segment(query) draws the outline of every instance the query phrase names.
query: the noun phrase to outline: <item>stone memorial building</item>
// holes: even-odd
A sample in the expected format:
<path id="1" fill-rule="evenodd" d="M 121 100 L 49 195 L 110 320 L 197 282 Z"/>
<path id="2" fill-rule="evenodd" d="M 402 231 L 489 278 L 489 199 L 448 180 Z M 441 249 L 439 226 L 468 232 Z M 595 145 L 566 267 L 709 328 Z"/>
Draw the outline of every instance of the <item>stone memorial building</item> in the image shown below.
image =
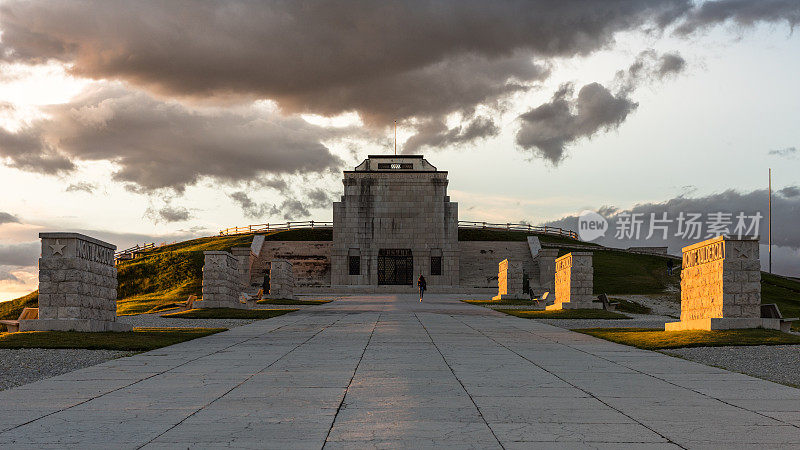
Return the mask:
<path id="1" fill-rule="evenodd" d="M 380 156 L 372 155 L 353 170 L 344 172 L 344 194 L 339 202 L 333 203 L 333 246 L 331 250 L 331 286 L 413 286 L 419 275 L 424 274 L 430 286 L 451 287 L 459 285 L 458 206 L 447 195 L 447 172 L 438 170 L 420 155 L 408 156 Z"/>
<path id="2" fill-rule="evenodd" d="M 448 171 L 439 170 L 421 155 L 371 155 L 352 170 L 343 172 L 343 194 L 338 202 L 333 203 L 333 226 L 331 239 L 325 240 L 272 240 L 256 235 L 250 250 L 241 249 L 239 266 L 249 271 L 241 277 L 250 284 L 242 288 L 254 294 L 268 279 L 272 260 L 285 260 L 291 263 L 296 294 L 325 293 L 353 293 L 414 292 L 419 274 L 425 275 L 429 291 L 494 295 L 498 292 L 498 263 L 506 259 L 518 265 L 536 295 L 553 290 L 557 248 L 532 236 L 526 241 L 503 241 L 459 240 L 458 205 L 448 197 Z M 514 282 L 522 282 L 518 275 Z"/>

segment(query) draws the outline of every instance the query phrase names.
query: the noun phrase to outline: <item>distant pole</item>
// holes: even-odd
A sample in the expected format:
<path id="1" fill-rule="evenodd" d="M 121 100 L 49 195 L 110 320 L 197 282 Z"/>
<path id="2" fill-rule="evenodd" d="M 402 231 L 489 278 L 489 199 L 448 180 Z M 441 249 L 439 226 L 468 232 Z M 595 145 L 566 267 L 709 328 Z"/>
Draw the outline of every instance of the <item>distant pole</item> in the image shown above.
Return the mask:
<path id="1" fill-rule="evenodd" d="M 771 248 L 772 244 L 771 221 L 772 216 L 771 203 L 771 167 L 769 170 L 769 189 L 768 212 L 768 244 L 769 266 L 769 273 L 772 274 L 772 261 Z"/>
<path id="2" fill-rule="evenodd" d="M 397 120 L 394 120 L 394 153 L 396 157 L 397 151 Z"/>

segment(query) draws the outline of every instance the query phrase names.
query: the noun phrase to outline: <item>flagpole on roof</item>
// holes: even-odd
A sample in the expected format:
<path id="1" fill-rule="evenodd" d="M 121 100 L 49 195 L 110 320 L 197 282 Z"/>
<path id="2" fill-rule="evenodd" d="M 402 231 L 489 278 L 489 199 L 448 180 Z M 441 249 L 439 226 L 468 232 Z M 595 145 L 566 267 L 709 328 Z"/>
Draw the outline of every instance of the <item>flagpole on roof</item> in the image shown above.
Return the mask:
<path id="1" fill-rule="evenodd" d="M 772 243 L 771 220 L 772 216 L 771 203 L 771 192 L 772 194 L 771 185 L 771 168 L 769 168 L 769 185 L 768 190 L 769 194 L 768 201 L 768 244 L 769 266 L 769 273 L 772 274 L 772 258 L 771 251 Z"/>

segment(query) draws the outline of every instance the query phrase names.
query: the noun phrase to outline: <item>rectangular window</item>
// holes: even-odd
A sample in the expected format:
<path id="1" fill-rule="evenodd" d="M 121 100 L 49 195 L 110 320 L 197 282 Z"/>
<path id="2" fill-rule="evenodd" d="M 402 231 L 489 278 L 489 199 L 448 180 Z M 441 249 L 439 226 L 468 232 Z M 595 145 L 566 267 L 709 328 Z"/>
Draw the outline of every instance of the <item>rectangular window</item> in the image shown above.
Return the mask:
<path id="1" fill-rule="evenodd" d="M 442 257 L 440 256 L 432 256 L 431 259 L 431 275 L 435 275 L 437 276 L 442 274 Z"/>
<path id="2" fill-rule="evenodd" d="M 360 256 L 349 256 L 349 275 L 360 275 Z"/>

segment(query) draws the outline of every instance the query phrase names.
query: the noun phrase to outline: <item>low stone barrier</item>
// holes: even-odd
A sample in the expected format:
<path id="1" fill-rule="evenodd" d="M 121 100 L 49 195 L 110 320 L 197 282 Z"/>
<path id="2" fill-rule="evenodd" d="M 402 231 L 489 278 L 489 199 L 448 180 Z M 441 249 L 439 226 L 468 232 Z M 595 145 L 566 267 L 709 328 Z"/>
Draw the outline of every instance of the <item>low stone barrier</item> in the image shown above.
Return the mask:
<path id="1" fill-rule="evenodd" d="M 239 302 L 239 298 L 242 292 L 240 269 L 240 260 L 229 252 L 221 251 L 204 251 L 204 258 L 202 294 L 202 302 L 196 305 L 205 308 L 234 308 L 245 309 L 249 307 L 245 304 Z"/>
<path id="2" fill-rule="evenodd" d="M 761 279 L 758 240 L 753 239 L 747 240 L 731 239 L 721 236 L 682 248 L 683 258 L 681 277 L 681 321 L 665 323 L 665 331 L 694 330 L 707 330 L 762 327 L 780 330 L 780 321 L 776 319 L 762 319 L 760 310 L 761 300 Z"/>
<path id="3" fill-rule="evenodd" d="M 593 303 L 593 269 L 591 252 L 571 252 L 555 260 L 555 303 L 546 307 L 547 310 L 575 309 L 602 309 L 602 303 Z"/>
<path id="4" fill-rule="evenodd" d="M 287 260 L 279 259 L 271 260 L 270 267 L 270 286 L 268 298 L 275 299 L 295 299 L 294 292 L 295 283 L 292 263 Z"/>
<path id="5" fill-rule="evenodd" d="M 530 299 L 523 291 L 523 269 L 520 263 L 511 262 L 508 258 L 500 262 L 498 266 L 498 295 L 494 296 L 492 300 L 523 299 Z"/>
<path id="6" fill-rule="evenodd" d="M 39 264 L 39 319 L 20 321 L 20 331 L 80 331 L 85 332 L 128 331 L 132 329 L 131 325 L 117 322 L 117 271 L 114 265 L 114 254 L 116 246 L 82 234 L 74 233 L 53 232 L 39 234 L 42 246 Z"/>

